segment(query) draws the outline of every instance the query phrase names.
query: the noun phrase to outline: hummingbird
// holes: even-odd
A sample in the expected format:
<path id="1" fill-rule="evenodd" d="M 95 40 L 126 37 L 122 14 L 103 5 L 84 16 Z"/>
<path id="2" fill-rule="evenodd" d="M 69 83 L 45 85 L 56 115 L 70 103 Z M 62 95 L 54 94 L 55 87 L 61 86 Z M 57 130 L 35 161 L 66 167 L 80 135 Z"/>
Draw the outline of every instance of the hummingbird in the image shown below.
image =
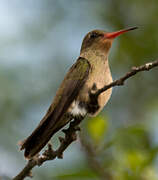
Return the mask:
<path id="1" fill-rule="evenodd" d="M 40 152 L 42 148 L 46 145 L 53 135 L 71 121 L 80 118 L 81 120 L 88 116 L 92 117 L 97 115 L 101 111 L 108 101 L 110 97 L 112 92 L 112 87 L 99 95 L 97 101 L 91 101 L 90 97 L 89 92 L 94 92 L 108 84 L 112 82 L 112 78 L 108 60 L 109 51 L 112 45 L 114 39 L 118 36 L 124 33 L 132 30 L 137 29 L 137 27 L 133 27 L 113 32 L 108 32 L 101 30 L 94 30 L 86 34 L 84 38 L 81 46 L 80 55 L 75 63 L 71 67 L 65 76 L 65 77 L 56 93 L 53 101 L 45 115 L 37 127 L 28 138 L 24 139 L 20 144 L 21 146 L 21 150 L 25 149 L 24 154 L 25 158 L 29 159 L 33 158 L 36 154 Z"/>

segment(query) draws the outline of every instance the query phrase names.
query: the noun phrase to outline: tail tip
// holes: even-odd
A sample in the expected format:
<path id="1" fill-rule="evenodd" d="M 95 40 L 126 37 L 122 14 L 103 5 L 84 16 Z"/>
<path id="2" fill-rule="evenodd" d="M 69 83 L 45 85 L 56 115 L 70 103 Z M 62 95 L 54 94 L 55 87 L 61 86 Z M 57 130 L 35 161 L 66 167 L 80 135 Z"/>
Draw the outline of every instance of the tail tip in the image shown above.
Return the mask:
<path id="1" fill-rule="evenodd" d="M 18 144 L 19 148 L 20 151 L 24 149 L 25 147 L 24 148 L 25 140 L 21 140 L 23 141 L 18 141 L 17 146 Z"/>
<path id="2" fill-rule="evenodd" d="M 31 157 L 30 154 L 26 149 L 25 146 L 25 142 L 27 141 L 23 140 L 21 141 L 20 141 L 17 143 L 19 147 L 20 152 L 21 151 L 25 149 L 24 156 L 26 160 L 28 160 L 32 159 L 32 155 Z"/>

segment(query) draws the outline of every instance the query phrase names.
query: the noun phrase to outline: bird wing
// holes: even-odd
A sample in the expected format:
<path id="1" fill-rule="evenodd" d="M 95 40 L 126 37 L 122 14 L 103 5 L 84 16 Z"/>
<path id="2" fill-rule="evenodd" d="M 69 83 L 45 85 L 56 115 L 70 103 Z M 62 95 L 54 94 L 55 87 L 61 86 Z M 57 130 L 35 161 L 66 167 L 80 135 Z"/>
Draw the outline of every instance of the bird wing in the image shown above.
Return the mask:
<path id="1" fill-rule="evenodd" d="M 90 67 L 89 61 L 84 58 L 80 57 L 76 62 L 70 69 L 66 75 L 60 87 L 57 92 L 53 102 L 48 111 L 46 115 L 46 118 L 50 117 L 48 116 L 53 116 L 54 122 L 56 118 L 58 121 L 62 115 L 66 112 L 70 105 L 77 96 L 82 87 L 88 78 Z"/>
<path id="2" fill-rule="evenodd" d="M 77 96 L 81 88 L 82 88 L 88 77 L 90 69 L 90 65 L 88 61 L 88 60 L 85 59 L 80 57 L 76 62 L 70 69 L 66 75 L 62 83 L 57 92 L 53 102 L 46 114 L 37 127 L 28 138 L 23 141 L 20 145 L 21 145 L 21 150 L 25 148 L 25 157 L 31 157 L 40 151 L 46 144 L 54 133 L 54 129 L 58 127 L 59 124 L 60 126 L 60 119 L 62 122 L 62 117 L 67 111 L 69 107 L 74 100 Z"/>

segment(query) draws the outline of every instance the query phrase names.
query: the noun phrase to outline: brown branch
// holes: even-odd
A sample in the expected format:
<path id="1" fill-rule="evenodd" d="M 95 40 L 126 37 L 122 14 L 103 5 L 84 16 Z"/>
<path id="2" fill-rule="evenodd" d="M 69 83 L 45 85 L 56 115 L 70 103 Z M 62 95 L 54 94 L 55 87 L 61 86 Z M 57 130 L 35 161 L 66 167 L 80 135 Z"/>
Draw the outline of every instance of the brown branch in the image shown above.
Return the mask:
<path id="1" fill-rule="evenodd" d="M 52 145 L 50 144 L 48 144 L 48 149 L 40 156 L 38 155 L 36 156 L 32 159 L 28 161 L 26 165 L 17 176 L 12 179 L 15 180 L 22 180 L 26 177 L 32 177 L 32 169 L 36 166 L 40 166 L 45 162 L 49 160 L 54 160 L 56 158 L 63 158 L 63 153 L 71 143 L 77 139 L 77 136 L 76 131 L 80 130 L 80 128 L 78 126 L 81 121 L 80 119 L 75 119 L 75 121 L 71 122 L 69 128 L 62 131 L 65 133 L 65 137 L 59 137 L 60 143 L 60 144 L 59 148 L 55 151 L 52 149 Z"/>
<path id="2" fill-rule="evenodd" d="M 80 120 L 76 120 L 76 121 L 70 123 L 70 125 L 68 129 L 66 130 L 64 130 L 65 136 L 65 138 L 59 138 L 60 142 L 60 144 L 59 148 L 55 151 L 53 150 L 51 145 L 49 143 L 48 148 L 41 156 L 38 155 L 32 159 L 28 161 L 28 162 L 21 172 L 15 177 L 14 176 L 13 180 L 23 180 L 25 177 L 30 176 L 31 178 L 32 174 L 32 169 L 36 166 L 40 166 L 45 162 L 49 160 L 52 160 L 56 158 L 62 158 L 63 154 L 63 153 L 68 146 L 74 141 L 75 141 L 77 137 L 76 132 L 79 129 L 77 128 L 80 123 Z M 103 88 L 99 89 L 94 93 L 90 92 L 89 96 L 90 95 L 92 97 L 93 101 L 97 99 L 99 95 L 108 89 L 115 86 L 119 86 L 124 85 L 124 82 L 129 78 L 133 76 L 137 73 L 141 71 L 147 71 L 157 66 L 158 66 L 158 60 L 154 61 L 138 67 L 134 67 L 125 75 L 119 79 L 114 81 L 108 85 L 104 86 Z M 99 167 L 99 163 L 98 165 L 96 161 L 94 165 L 95 166 Z"/>
<path id="3" fill-rule="evenodd" d="M 94 102 L 94 98 L 96 100 L 100 94 L 106 91 L 106 90 L 111 88 L 112 87 L 116 86 L 120 86 L 124 85 L 125 81 L 139 72 L 144 71 L 148 71 L 153 68 L 157 66 L 158 66 L 158 60 L 155 60 L 155 61 L 147 63 L 143 65 L 137 67 L 133 67 L 131 70 L 131 71 L 128 72 L 123 76 L 117 80 L 116 80 L 100 89 L 99 89 L 94 93 L 90 92 L 90 96 L 93 100 Z"/>

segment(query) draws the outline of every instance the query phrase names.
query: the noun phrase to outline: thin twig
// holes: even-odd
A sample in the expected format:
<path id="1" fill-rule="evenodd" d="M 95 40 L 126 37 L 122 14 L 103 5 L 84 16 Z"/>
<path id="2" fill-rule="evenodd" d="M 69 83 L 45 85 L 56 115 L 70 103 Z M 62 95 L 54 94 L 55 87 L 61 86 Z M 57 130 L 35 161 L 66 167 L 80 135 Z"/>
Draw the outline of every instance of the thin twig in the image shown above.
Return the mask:
<path id="1" fill-rule="evenodd" d="M 132 67 L 131 71 L 128 72 L 123 76 L 117 80 L 116 80 L 100 89 L 99 89 L 94 93 L 90 93 L 91 98 L 93 98 L 97 99 L 99 95 L 107 90 L 112 87 L 116 86 L 120 86 L 124 85 L 124 83 L 125 81 L 139 72 L 144 71 L 148 71 L 153 68 L 157 66 L 158 66 L 158 60 L 155 60 L 155 61 L 147 63 L 144 65 L 143 65 L 136 67 Z"/>

